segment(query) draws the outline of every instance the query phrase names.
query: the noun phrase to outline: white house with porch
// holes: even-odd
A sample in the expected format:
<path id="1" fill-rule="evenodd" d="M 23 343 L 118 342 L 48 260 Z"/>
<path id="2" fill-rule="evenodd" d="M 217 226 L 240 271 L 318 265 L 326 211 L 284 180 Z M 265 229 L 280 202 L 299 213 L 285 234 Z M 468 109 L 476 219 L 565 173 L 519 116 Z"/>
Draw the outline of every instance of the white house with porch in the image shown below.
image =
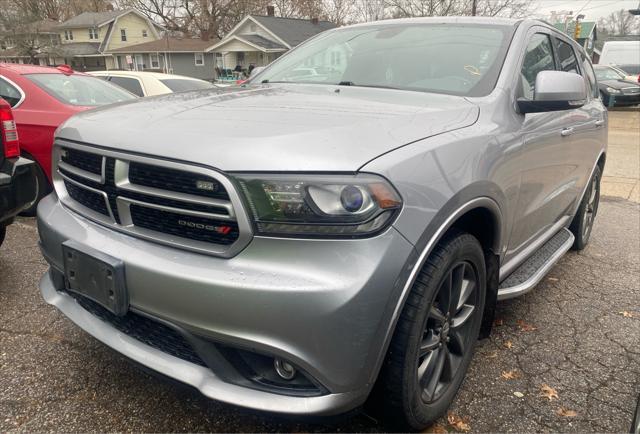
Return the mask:
<path id="1" fill-rule="evenodd" d="M 209 47 L 206 51 L 214 53 L 217 68 L 221 70 L 234 70 L 238 64 L 246 72 L 250 67 L 265 66 L 287 51 L 320 32 L 336 27 L 333 23 L 316 19 L 298 19 L 278 17 L 274 16 L 274 8 L 268 7 L 268 16 L 248 15 L 239 23 L 219 42 Z"/>

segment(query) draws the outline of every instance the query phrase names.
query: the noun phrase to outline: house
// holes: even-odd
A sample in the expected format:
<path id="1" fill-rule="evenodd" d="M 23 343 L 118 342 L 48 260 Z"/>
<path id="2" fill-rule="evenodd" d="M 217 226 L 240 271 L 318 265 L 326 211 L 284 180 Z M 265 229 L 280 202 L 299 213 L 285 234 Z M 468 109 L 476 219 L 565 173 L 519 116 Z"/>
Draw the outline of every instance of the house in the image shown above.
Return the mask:
<path id="1" fill-rule="evenodd" d="M 58 25 L 57 28 L 60 39 L 60 45 L 51 54 L 52 60 L 51 64 L 67 64 L 78 70 L 97 70 L 125 68 L 127 66 L 119 64 L 109 51 L 128 46 L 161 39 L 160 32 L 162 28 L 139 12 L 134 9 L 101 12 L 85 12 Z"/>
<path id="2" fill-rule="evenodd" d="M 46 19 L 31 23 L 15 29 L 4 29 L 0 33 L 0 62 L 17 63 L 38 63 L 41 65 L 47 65 L 47 53 L 50 49 L 59 45 L 60 40 L 57 28 L 58 22 Z"/>
<path id="3" fill-rule="evenodd" d="M 576 24 L 574 21 L 567 23 L 565 32 L 565 23 L 558 23 L 554 24 L 554 27 L 559 30 L 566 33 L 578 42 L 586 51 L 589 55 L 593 57 L 595 47 L 595 43 L 597 40 L 597 29 L 596 22 L 592 22 L 580 21 L 580 31 L 576 38 L 575 32 Z"/>
<path id="4" fill-rule="evenodd" d="M 164 38 L 148 42 L 110 50 L 108 53 L 114 57 L 116 63 L 123 69 L 169 73 L 188 76 L 208 80 L 214 79 L 214 54 L 204 52 L 213 42 L 197 39 L 164 37 Z"/>
<path id="5" fill-rule="evenodd" d="M 287 51 L 321 32 L 336 27 L 333 23 L 316 19 L 300 19 L 276 17 L 274 13 L 274 9 L 271 5 L 267 10 L 267 16 L 249 15 L 242 20 L 219 42 L 211 45 L 206 51 L 215 53 L 216 67 L 220 69 L 234 69 L 238 64 L 245 70 L 252 66 L 265 66 Z"/>

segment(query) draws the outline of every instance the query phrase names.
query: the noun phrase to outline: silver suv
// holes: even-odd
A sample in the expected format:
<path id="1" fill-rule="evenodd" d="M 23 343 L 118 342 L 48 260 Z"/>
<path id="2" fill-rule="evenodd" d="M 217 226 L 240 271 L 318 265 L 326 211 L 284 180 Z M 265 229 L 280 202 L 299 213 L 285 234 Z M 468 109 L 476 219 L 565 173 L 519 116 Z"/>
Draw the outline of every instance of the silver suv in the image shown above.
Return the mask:
<path id="1" fill-rule="evenodd" d="M 37 215 L 43 253 L 52 267 L 40 282 L 43 298 L 97 339 L 149 368 L 198 388 L 207 397 L 249 408 L 289 414 L 332 415 L 361 406 L 368 398 L 381 400 L 387 419 L 406 429 L 420 429 L 444 413 L 461 385 L 478 338 L 489 333 L 496 301 L 529 292 L 569 248 L 584 249 L 596 214 L 607 143 L 607 118 L 590 61 L 581 46 L 543 22 L 469 18 L 389 20 L 327 31 L 286 54 L 240 88 L 179 93 L 90 111 L 73 117 L 57 131 L 53 155 L 55 192 L 41 202 Z M 312 67 L 314 74 L 299 74 Z"/>

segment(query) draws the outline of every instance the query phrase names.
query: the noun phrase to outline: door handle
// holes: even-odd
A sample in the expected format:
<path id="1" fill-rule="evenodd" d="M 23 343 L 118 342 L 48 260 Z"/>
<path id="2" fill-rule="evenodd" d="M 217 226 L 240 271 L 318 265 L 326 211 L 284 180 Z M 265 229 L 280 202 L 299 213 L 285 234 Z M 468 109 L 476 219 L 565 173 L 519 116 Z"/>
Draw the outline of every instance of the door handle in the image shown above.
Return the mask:
<path id="1" fill-rule="evenodd" d="M 598 127 L 602 127 L 605 123 L 605 121 L 601 119 L 602 120 L 598 120 L 595 122 L 595 126 Z"/>
<path id="2" fill-rule="evenodd" d="M 573 127 L 570 127 L 562 129 L 561 134 L 564 137 L 572 135 L 574 133 L 574 129 Z"/>

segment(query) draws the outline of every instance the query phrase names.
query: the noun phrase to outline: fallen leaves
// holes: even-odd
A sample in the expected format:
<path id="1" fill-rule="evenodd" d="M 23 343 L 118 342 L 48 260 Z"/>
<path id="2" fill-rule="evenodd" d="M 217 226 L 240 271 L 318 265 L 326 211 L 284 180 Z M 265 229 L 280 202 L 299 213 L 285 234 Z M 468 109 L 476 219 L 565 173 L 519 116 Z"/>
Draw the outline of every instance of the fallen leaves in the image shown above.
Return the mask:
<path id="1" fill-rule="evenodd" d="M 499 357 L 498 356 L 498 352 L 496 351 L 494 351 L 490 353 L 486 356 L 486 358 L 491 359 Z"/>
<path id="2" fill-rule="evenodd" d="M 448 413 L 447 420 L 450 426 L 458 431 L 467 432 L 471 430 L 471 426 L 464 420 L 460 417 L 452 413 Z"/>
<path id="3" fill-rule="evenodd" d="M 575 417 L 578 415 L 576 411 L 564 408 L 565 407 L 559 407 L 556 412 L 557 415 L 563 417 Z"/>
<path id="4" fill-rule="evenodd" d="M 552 282 L 556 282 L 560 280 L 558 278 L 550 277 L 547 279 Z"/>
<path id="5" fill-rule="evenodd" d="M 510 349 L 514 346 L 513 345 L 512 341 L 508 340 L 509 341 L 504 342 L 503 346 L 508 349 Z"/>
<path id="6" fill-rule="evenodd" d="M 546 384 L 542 384 L 541 387 L 541 396 L 548 399 L 550 402 L 554 399 L 558 399 L 559 397 L 557 391 L 553 388 Z"/>
<path id="7" fill-rule="evenodd" d="M 515 394 L 513 395 L 519 398 L 523 398 L 524 396 L 524 394 L 522 392 L 516 391 L 512 394 Z"/>
<path id="8" fill-rule="evenodd" d="M 534 326 L 525 322 L 522 320 L 517 320 L 517 322 L 516 322 L 520 330 L 524 332 L 528 332 L 537 330 L 537 327 Z"/>
<path id="9" fill-rule="evenodd" d="M 624 317 L 627 318 L 633 318 L 633 313 L 628 311 L 622 311 L 618 313 Z"/>
<path id="10" fill-rule="evenodd" d="M 502 326 L 504 324 L 504 320 L 500 318 L 496 318 L 494 321 L 494 326 Z"/>
<path id="11" fill-rule="evenodd" d="M 439 424 L 434 424 L 427 428 L 423 433 L 443 434 L 447 434 L 448 430 L 443 426 Z"/>
<path id="12" fill-rule="evenodd" d="M 506 371 L 502 371 L 501 376 L 501 378 L 507 380 L 511 380 L 516 379 L 521 377 L 521 375 L 519 371 L 514 369 L 515 370 Z"/>

